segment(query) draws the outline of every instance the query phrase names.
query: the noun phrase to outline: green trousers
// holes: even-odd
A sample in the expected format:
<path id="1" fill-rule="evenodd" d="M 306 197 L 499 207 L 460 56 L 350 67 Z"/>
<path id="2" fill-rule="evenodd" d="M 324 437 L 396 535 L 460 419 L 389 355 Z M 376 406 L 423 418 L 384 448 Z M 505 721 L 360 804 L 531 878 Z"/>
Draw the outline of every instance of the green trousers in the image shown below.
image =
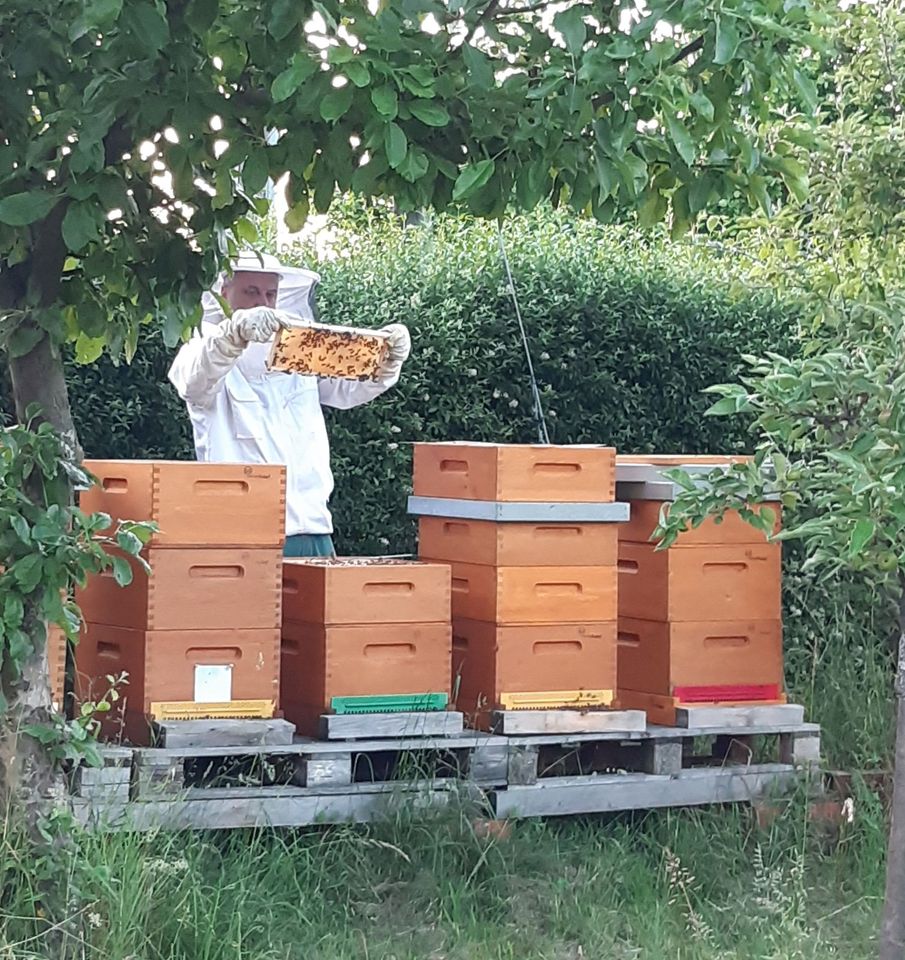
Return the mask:
<path id="1" fill-rule="evenodd" d="M 329 534 L 310 535 L 305 533 L 287 537 L 284 549 L 284 557 L 335 557 L 336 554 L 332 538 Z"/>

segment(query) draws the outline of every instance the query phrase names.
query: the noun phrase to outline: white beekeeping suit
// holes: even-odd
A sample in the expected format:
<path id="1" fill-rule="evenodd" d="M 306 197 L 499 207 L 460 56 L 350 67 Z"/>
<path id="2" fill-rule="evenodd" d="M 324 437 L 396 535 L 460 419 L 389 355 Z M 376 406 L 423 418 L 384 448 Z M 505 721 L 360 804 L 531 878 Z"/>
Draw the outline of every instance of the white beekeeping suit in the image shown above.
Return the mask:
<path id="1" fill-rule="evenodd" d="M 396 383 L 410 347 L 408 332 L 401 324 L 384 329 L 391 333 L 389 356 L 377 382 L 342 381 L 268 371 L 265 365 L 274 335 L 280 327 L 312 321 L 312 291 L 319 278 L 313 273 L 280 266 L 274 257 L 243 256 L 233 264 L 233 270 L 280 275 L 276 310 L 264 306 L 235 310 L 228 320 L 213 295 L 205 295 L 203 319 L 198 333 L 179 350 L 168 375 L 187 406 L 193 429 L 198 461 L 282 464 L 287 467 L 287 537 L 303 534 L 329 535 L 333 528 L 328 502 L 333 489 L 329 443 L 321 405 L 347 409 L 373 400 Z"/>

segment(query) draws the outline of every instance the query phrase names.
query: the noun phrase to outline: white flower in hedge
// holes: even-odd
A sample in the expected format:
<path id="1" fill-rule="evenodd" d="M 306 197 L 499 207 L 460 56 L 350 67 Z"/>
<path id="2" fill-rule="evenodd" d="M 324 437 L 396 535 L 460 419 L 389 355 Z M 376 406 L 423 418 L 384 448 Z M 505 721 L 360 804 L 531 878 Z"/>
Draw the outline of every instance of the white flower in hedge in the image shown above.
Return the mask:
<path id="1" fill-rule="evenodd" d="M 398 434 L 402 432 L 400 427 L 396 425 L 392 425 L 390 428 L 390 432 L 396 434 Z"/>
<path id="2" fill-rule="evenodd" d="M 545 351 L 540 354 L 540 359 L 544 361 L 549 361 L 551 358 L 550 354 Z"/>
<path id="3" fill-rule="evenodd" d="M 501 397 L 501 393 L 499 389 L 495 388 L 492 393 L 493 400 L 494 399 L 498 399 Z"/>
<path id="4" fill-rule="evenodd" d="M 469 377 L 476 377 L 477 375 L 477 369 L 473 368 L 469 368 L 466 372 Z"/>
<path id="5" fill-rule="evenodd" d="M 518 407 L 519 403 L 520 402 L 516 399 L 512 399 L 509 403 L 509 407 L 514 409 L 514 408 Z"/>
<path id="6" fill-rule="evenodd" d="M 389 539 L 385 537 L 380 537 L 378 541 L 382 546 L 388 546 L 389 544 Z"/>
<path id="7" fill-rule="evenodd" d="M 387 444 L 387 448 L 392 451 L 394 451 L 398 449 L 399 448 L 399 444 L 395 442 L 391 442 Z"/>

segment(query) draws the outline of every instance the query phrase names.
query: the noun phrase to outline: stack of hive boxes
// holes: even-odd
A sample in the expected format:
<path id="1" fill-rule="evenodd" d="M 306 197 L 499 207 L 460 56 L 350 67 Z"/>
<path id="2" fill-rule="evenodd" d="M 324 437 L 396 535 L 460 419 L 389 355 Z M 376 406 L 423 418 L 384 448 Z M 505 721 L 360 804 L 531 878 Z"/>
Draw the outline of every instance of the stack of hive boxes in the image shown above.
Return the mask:
<path id="1" fill-rule="evenodd" d="M 661 472 L 677 466 L 699 474 L 728 463 L 730 458 L 677 456 L 617 457 L 617 494 L 631 504 L 631 521 L 619 529 L 619 698 L 621 705 L 647 710 L 649 722 L 675 724 L 677 708 L 697 705 L 771 703 L 784 703 L 781 612 L 781 547 L 731 511 L 719 524 L 712 519 L 680 535 L 674 546 L 659 552 L 649 540 L 663 509 L 668 510 L 677 488 Z M 779 518 L 777 504 L 762 504 L 773 509 Z"/>
<path id="2" fill-rule="evenodd" d="M 627 519 L 627 508 L 614 502 L 615 450 L 596 446 L 563 447 L 453 443 L 414 446 L 414 492 L 409 511 L 419 517 L 419 555 L 423 559 L 452 566 L 453 688 L 457 705 L 477 727 L 487 728 L 496 709 L 535 709 L 582 705 L 611 705 L 616 689 L 616 572 L 617 522 Z"/>
<path id="3" fill-rule="evenodd" d="M 133 579 L 127 587 L 119 587 L 111 571 L 92 578 L 77 598 L 87 625 L 76 649 L 76 689 L 79 700 L 92 699 L 109 687 L 105 677 L 129 674 L 117 715 L 106 722 L 108 736 L 116 733 L 115 725 L 134 743 L 148 742 L 150 720 L 208 717 L 272 716 L 278 704 L 282 545 L 284 537 L 285 475 L 284 467 L 154 461 L 88 461 L 86 466 L 100 481 L 80 497 L 83 511 L 108 513 L 113 519 L 153 520 L 160 528 L 142 554 L 151 567 L 150 576 L 132 559 Z"/>
<path id="4" fill-rule="evenodd" d="M 284 715 L 301 732 L 317 736 L 321 715 L 332 712 L 403 712 L 446 708 L 449 699 L 451 644 L 450 601 L 450 570 L 444 565 L 387 559 L 349 558 L 285 560 L 283 570 L 283 606 L 281 703 Z"/>

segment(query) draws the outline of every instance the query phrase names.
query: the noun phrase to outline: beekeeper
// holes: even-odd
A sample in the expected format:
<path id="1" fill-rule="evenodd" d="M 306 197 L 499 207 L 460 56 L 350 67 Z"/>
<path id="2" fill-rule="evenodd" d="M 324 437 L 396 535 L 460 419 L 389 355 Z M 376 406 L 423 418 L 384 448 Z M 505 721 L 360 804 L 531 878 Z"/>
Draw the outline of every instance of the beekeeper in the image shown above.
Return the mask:
<path id="1" fill-rule="evenodd" d="M 322 405 L 346 409 L 371 401 L 397 383 L 403 363 L 410 353 L 410 336 L 405 326 L 396 323 L 382 329 L 389 335 L 389 352 L 375 381 L 357 382 L 267 371 L 265 364 L 275 335 L 284 326 L 312 321 L 311 296 L 317 275 L 281 266 L 272 255 L 243 254 L 233 264 L 232 274 L 222 278 L 215 289 L 233 311 L 227 318 L 215 296 L 205 295 L 204 314 L 198 333 L 179 350 L 168 375 L 189 410 L 198 461 L 285 464 L 287 468 L 286 556 L 333 556 L 332 520 L 328 505 L 334 484 Z"/>

